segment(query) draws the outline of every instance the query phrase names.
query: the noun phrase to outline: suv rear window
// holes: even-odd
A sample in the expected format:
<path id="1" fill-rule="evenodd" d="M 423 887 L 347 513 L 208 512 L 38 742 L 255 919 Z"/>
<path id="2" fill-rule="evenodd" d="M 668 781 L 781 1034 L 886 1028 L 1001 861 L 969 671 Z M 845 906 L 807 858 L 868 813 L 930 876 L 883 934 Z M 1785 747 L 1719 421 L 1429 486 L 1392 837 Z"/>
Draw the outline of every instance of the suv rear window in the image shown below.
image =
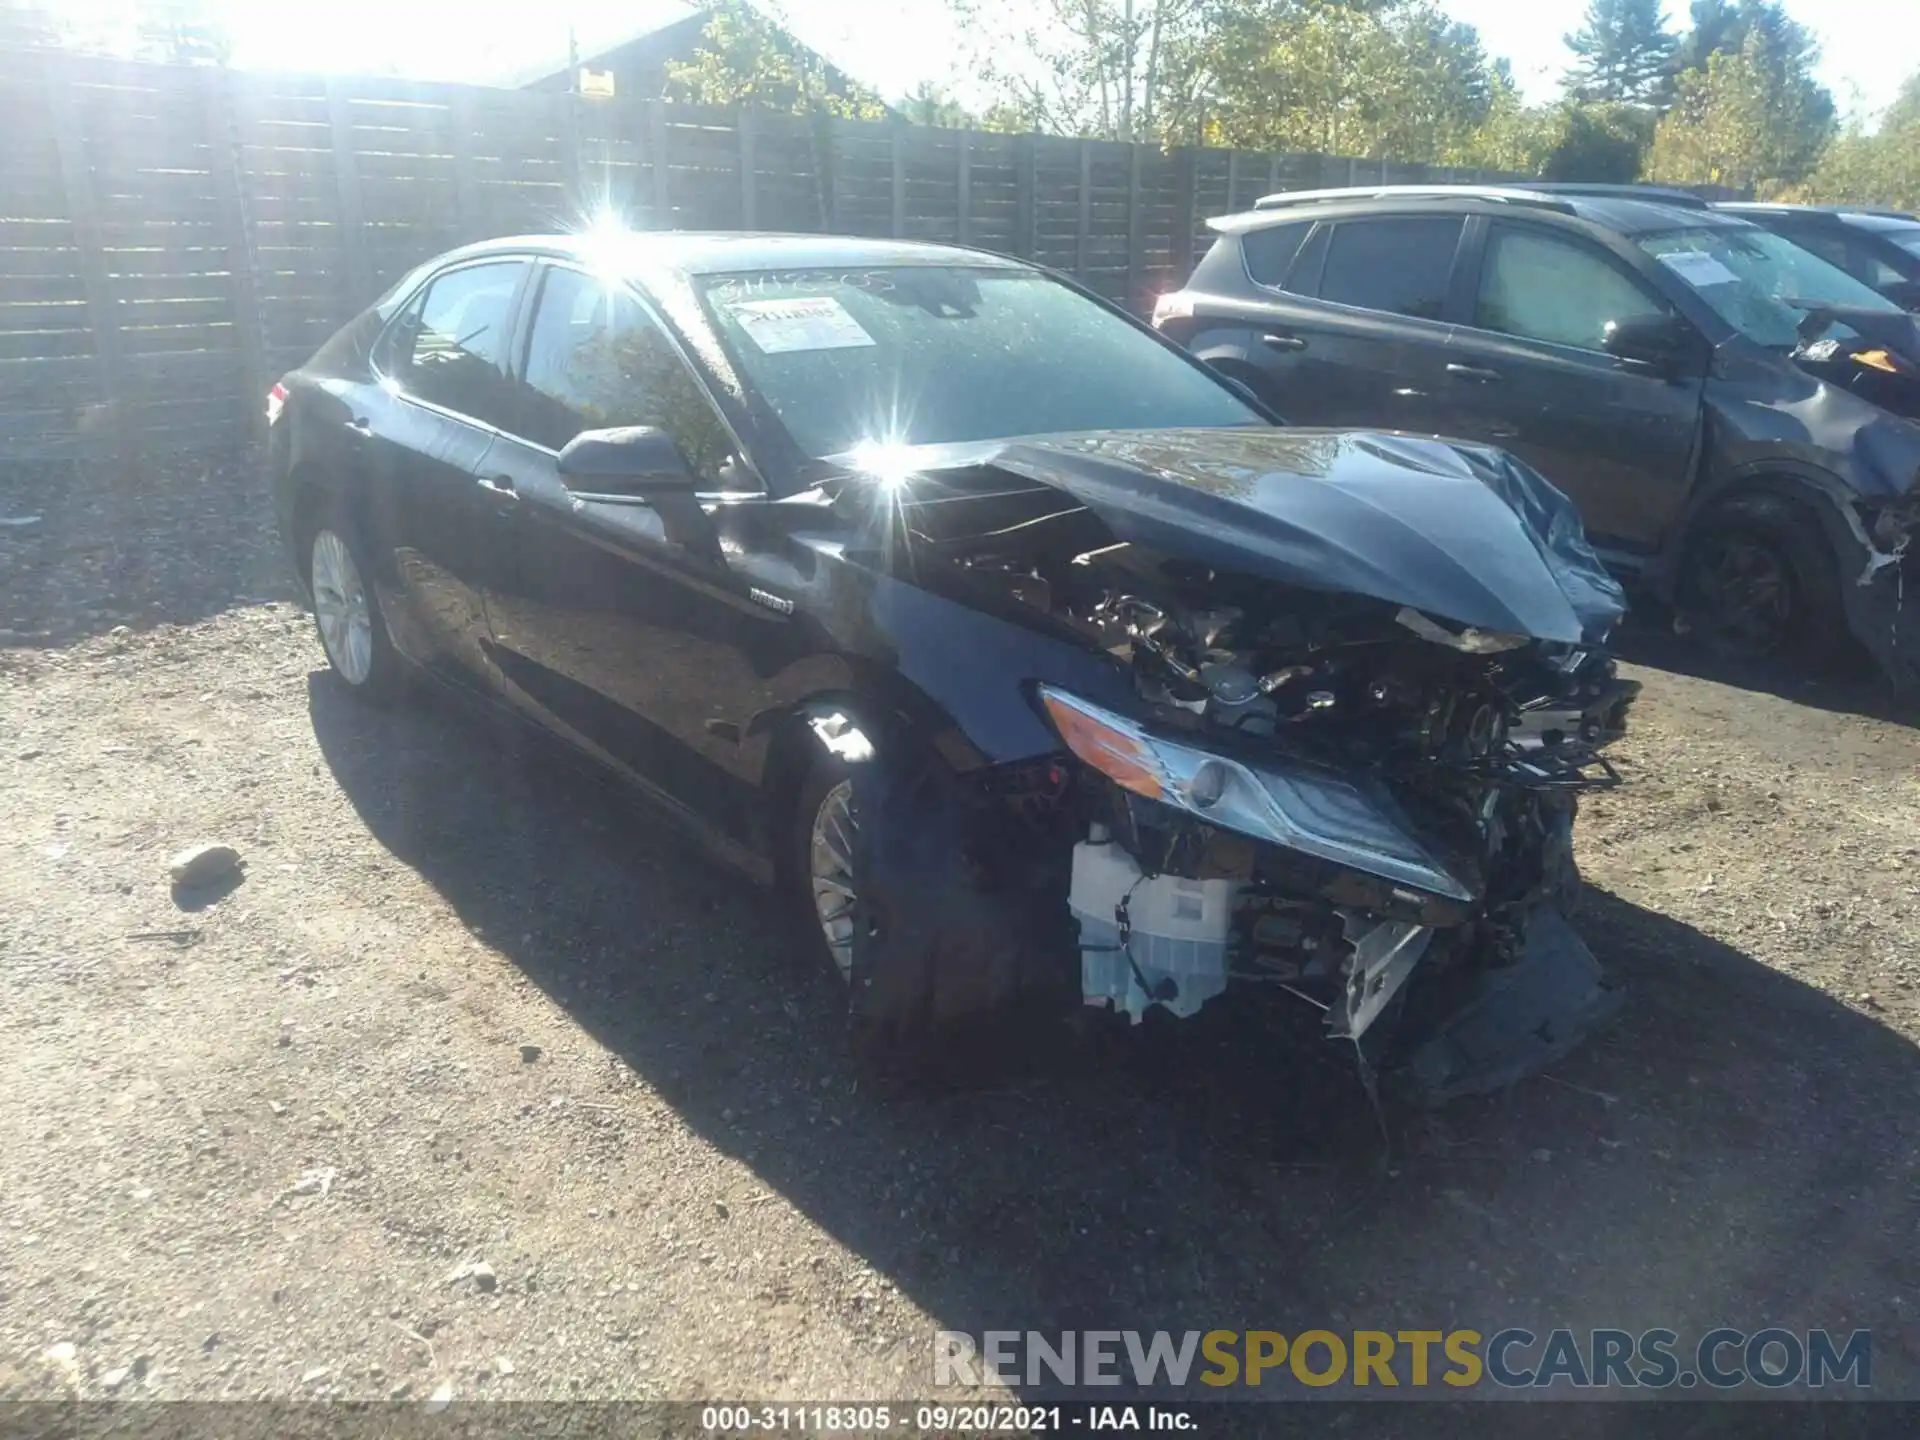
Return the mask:
<path id="1" fill-rule="evenodd" d="M 1335 227 L 1328 248 L 1319 294 L 1322 300 L 1434 321 L 1443 318 L 1454 259 L 1463 223 L 1459 216 L 1417 216 L 1339 222 Z"/>
<path id="2" fill-rule="evenodd" d="M 1294 223 L 1246 232 L 1241 236 L 1241 247 L 1249 276 L 1258 284 L 1283 289 L 1290 268 L 1310 227 L 1308 223 Z"/>

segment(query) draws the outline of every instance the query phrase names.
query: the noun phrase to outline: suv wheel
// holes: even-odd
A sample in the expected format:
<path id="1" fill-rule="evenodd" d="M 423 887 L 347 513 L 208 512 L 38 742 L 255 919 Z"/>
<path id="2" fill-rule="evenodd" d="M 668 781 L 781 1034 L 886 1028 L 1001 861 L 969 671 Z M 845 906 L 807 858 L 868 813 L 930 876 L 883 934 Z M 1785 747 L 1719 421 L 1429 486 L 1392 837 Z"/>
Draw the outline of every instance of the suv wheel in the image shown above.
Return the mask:
<path id="1" fill-rule="evenodd" d="M 1679 589 L 1679 612 L 1687 628 L 1711 648 L 1737 658 L 1792 658 L 1805 660 L 1832 655 L 1836 638 L 1848 635 L 1836 565 L 1815 518 L 1802 509 L 1768 496 L 1721 505 L 1700 520 L 1689 546 Z"/>

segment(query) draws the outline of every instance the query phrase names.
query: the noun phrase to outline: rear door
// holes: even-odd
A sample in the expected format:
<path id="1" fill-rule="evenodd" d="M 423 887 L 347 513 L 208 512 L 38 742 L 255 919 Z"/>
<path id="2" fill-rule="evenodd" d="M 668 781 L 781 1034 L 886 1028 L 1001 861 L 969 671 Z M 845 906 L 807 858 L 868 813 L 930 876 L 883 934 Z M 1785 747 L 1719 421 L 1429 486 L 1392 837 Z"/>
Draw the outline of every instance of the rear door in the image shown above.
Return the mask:
<path id="1" fill-rule="evenodd" d="M 1503 447 L 1540 471 L 1575 502 L 1592 537 L 1615 550 L 1646 551 L 1656 547 L 1685 500 L 1701 426 L 1704 373 L 1673 379 L 1608 354 L 1601 345 L 1607 322 L 1645 314 L 1672 314 L 1672 307 L 1623 263 L 1582 235 L 1516 220 L 1475 221 L 1477 275 L 1468 312 L 1447 349 L 1443 426 L 1450 434 Z"/>
<path id="2" fill-rule="evenodd" d="M 500 555 L 491 546 L 491 519 L 496 499 L 480 487 L 477 472 L 511 406 L 506 370 L 516 304 L 531 266 L 519 257 L 464 264 L 440 273 L 396 316 L 374 350 L 380 384 L 368 387 L 349 422 L 362 453 L 379 537 L 392 548 L 401 604 L 390 620 L 402 649 L 427 665 L 461 679 L 490 679 L 482 645 L 488 633 L 483 596 Z"/>
<path id="3" fill-rule="evenodd" d="M 1289 285 L 1318 300 L 1266 337 L 1264 347 L 1284 370 L 1276 385 L 1281 410 L 1294 423 L 1396 429 L 1430 433 L 1439 428 L 1448 325 L 1445 314 L 1464 222 L 1461 216 L 1421 214 L 1344 219 L 1316 226 L 1293 261 Z"/>

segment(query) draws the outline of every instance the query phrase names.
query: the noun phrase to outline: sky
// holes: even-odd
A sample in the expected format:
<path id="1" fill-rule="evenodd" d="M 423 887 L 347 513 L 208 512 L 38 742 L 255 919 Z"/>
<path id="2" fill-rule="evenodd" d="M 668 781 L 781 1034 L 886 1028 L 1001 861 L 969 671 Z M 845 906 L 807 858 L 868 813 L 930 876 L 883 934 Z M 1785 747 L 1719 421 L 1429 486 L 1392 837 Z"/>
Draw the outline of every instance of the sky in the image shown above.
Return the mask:
<path id="1" fill-rule="evenodd" d="M 318 5 L 273 5 L 254 0 L 214 0 L 236 41 L 236 64 L 258 68 L 369 70 L 486 83 L 528 67 L 547 54 L 564 61 L 570 24 L 587 52 L 644 26 L 649 19 L 670 20 L 688 12 L 681 0 L 328 0 Z M 924 80 L 944 85 L 968 100 L 962 43 L 945 0 L 783 0 L 799 35 L 854 75 L 890 96 L 904 94 Z M 1824 51 L 1820 78 L 1833 90 L 1843 112 L 1875 113 L 1891 101 L 1904 77 L 1920 67 L 1920 0 L 1785 0 L 1789 12 L 1818 36 Z M 1477 26 L 1490 53 L 1508 57 L 1529 100 L 1551 100 L 1569 59 L 1561 38 L 1578 24 L 1585 0 L 1441 0 L 1454 17 Z M 130 0 L 50 0 L 54 6 L 91 18 L 127 12 Z M 1675 30 L 1684 22 L 1687 0 L 1663 0 Z"/>

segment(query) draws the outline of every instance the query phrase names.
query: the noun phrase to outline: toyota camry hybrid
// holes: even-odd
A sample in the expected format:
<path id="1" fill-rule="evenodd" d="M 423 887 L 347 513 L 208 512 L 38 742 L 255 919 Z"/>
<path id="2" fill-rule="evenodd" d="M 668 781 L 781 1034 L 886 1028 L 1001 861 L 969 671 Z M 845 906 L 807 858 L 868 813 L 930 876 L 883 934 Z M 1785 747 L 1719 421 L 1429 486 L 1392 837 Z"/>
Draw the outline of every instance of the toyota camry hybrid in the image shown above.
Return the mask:
<path id="1" fill-rule="evenodd" d="M 1496 448 L 1368 432 L 1285 428 L 1244 391 L 1103 301 L 1035 267 L 963 249 L 821 237 L 661 234 L 500 240 L 452 252 L 418 269 L 272 391 L 269 464 L 281 525 L 337 680 L 372 698 L 423 672 L 485 694 L 614 769 L 723 854 L 777 886 L 825 971 L 844 985 L 854 1046 L 886 1066 L 1081 1012 L 1186 1017 L 1252 987 L 1287 991 L 1324 1012 L 1327 1035 L 1353 1044 L 1363 1074 L 1428 1102 L 1504 1085 L 1563 1054 L 1610 1011 L 1617 997 L 1566 918 L 1577 797 L 1618 781 L 1602 752 L 1621 732 L 1637 686 L 1617 678 L 1606 647 L 1623 602 L 1560 493 Z"/>

